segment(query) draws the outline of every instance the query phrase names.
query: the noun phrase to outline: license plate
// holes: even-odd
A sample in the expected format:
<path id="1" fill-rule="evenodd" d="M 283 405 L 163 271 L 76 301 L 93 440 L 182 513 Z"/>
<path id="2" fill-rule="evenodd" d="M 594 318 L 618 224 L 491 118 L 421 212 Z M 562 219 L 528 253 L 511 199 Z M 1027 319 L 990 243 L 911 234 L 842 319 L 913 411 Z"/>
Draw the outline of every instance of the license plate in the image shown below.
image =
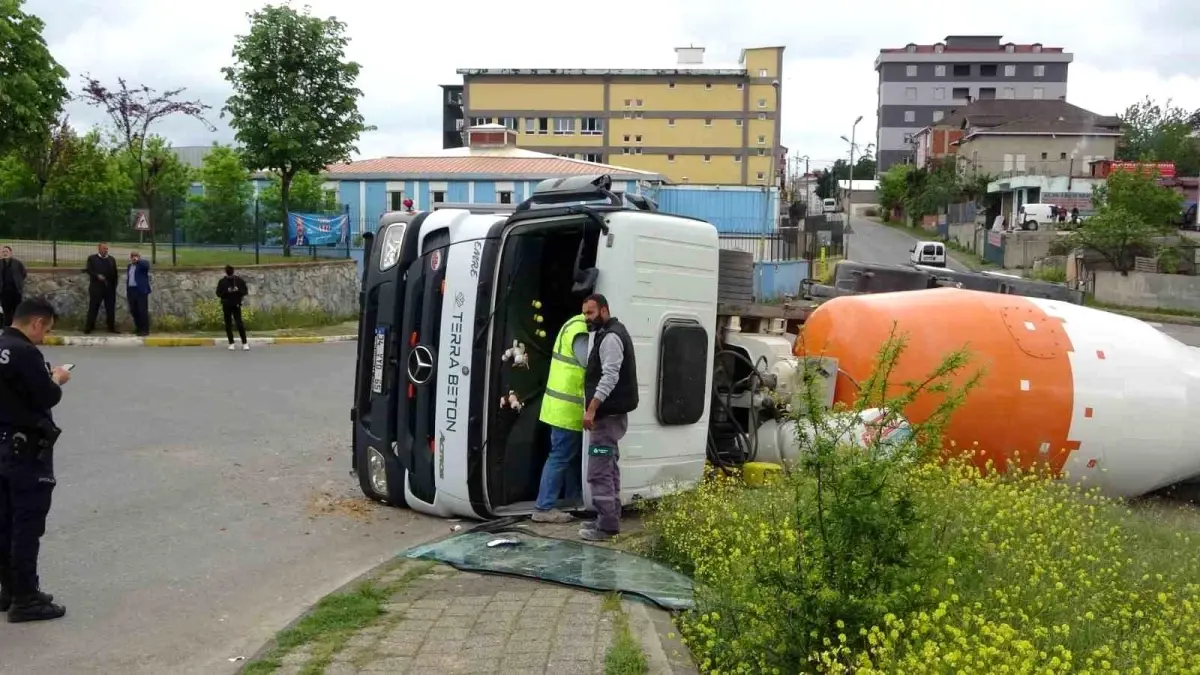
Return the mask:
<path id="1" fill-rule="evenodd" d="M 374 341 L 373 367 L 372 380 L 372 392 L 379 394 L 383 392 L 383 377 L 386 342 L 386 328 L 377 328 L 375 332 Z"/>

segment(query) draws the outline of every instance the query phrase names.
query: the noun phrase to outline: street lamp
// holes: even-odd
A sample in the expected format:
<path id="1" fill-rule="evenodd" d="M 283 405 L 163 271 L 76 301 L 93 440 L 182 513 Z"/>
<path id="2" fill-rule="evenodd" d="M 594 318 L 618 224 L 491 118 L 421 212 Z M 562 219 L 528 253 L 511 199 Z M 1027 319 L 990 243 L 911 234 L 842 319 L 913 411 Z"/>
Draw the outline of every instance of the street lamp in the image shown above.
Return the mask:
<path id="1" fill-rule="evenodd" d="M 844 249 L 843 254 L 845 259 L 849 260 L 849 238 L 848 234 L 852 232 L 851 221 L 853 198 L 854 160 L 855 140 L 856 126 L 862 121 L 863 117 L 861 115 L 857 117 L 852 126 L 851 138 L 848 140 L 850 147 L 850 153 L 849 176 L 846 203 L 846 222 L 843 233 Z"/>

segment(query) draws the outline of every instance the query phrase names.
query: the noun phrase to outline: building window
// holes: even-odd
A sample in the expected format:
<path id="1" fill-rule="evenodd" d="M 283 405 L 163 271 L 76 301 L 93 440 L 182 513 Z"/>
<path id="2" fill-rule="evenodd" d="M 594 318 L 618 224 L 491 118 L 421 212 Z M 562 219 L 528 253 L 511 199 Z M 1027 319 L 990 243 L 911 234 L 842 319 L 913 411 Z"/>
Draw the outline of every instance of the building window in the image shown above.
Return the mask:
<path id="1" fill-rule="evenodd" d="M 970 64 L 959 64 L 953 66 L 953 75 L 956 77 L 969 77 L 971 74 L 971 68 Z"/>
<path id="2" fill-rule="evenodd" d="M 712 83 L 705 83 L 705 85 L 704 85 L 706 90 L 711 90 L 713 87 Z"/>
<path id="3" fill-rule="evenodd" d="M 1005 51 L 1008 53 L 1014 53 L 1015 51 L 1015 45 L 1011 43 L 1007 43 L 1005 46 Z"/>
<path id="4" fill-rule="evenodd" d="M 582 119 L 582 135 L 602 135 L 604 130 L 604 120 L 601 118 L 590 117 Z"/>
<path id="5" fill-rule="evenodd" d="M 759 69 L 759 72 L 758 76 L 761 77 L 767 77 L 768 75 L 768 70 L 764 68 L 765 69 Z"/>
<path id="6" fill-rule="evenodd" d="M 742 162 L 742 155 L 738 154 L 737 154 L 733 156 L 734 163 L 738 163 Z"/>
<path id="7" fill-rule="evenodd" d="M 1044 98 L 1044 88 L 1040 87 L 1033 87 L 1032 98 L 1036 100 L 1040 100 Z"/>
<path id="8" fill-rule="evenodd" d="M 1026 171 L 1026 155 L 1022 154 L 1017 154 L 1015 160 L 1015 171 Z"/>
<path id="9" fill-rule="evenodd" d="M 944 117 L 944 112 L 940 110 L 937 110 L 932 112 L 932 121 L 937 122 L 941 121 Z"/>
<path id="10" fill-rule="evenodd" d="M 634 154 L 641 155 L 643 152 L 642 148 L 638 147 L 640 148 L 634 148 Z"/>
<path id="11" fill-rule="evenodd" d="M 994 100 L 996 97 L 996 89 L 993 87 L 984 87 L 979 89 L 979 100 Z"/>
<path id="12" fill-rule="evenodd" d="M 996 77 L 998 70 L 998 66 L 995 64 L 982 64 L 980 67 L 980 75 L 983 77 Z"/>
<path id="13" fill-rule="evenodd" d="M 764 113 L 759 113 L 758 115 L 758 119 L 761 120 L 766 120 L 768 116 Z"/>
<path id="14" fill-rule="evenodd" d="M 669 119 L 668 118 L 667 123 L 669 127 L 673 127 L 677 124 L 675 124 L 675 119 Z"/>
<path id="15" fill-rule="evenodd" d="M 1015 77 L 1016 73 L 1016 65 L 1004 65 L 1004 77 Z"/>
<path id="16" fill-rule="evenodd" d="M 910 133 L 905 133 L 903 136 L 903 142 L 906 144 L 910 144 L 914 142 L 915 138 L 914 134 Z"/>
<path id="17" fill-rule="evenodd" d="M 905 99 L 909 101 L 917 101 L 917 87 L 906 87 L 905 92 Z"/>
<path id="18" fill-rule="evenodd" d="M 622 148 L 622 154 L 625 155 L 629 155 L 631 150 L 631 148 L 625 147 L 627 148 Z"/>
<path id="19" fill-rule="evenodd" d="M 624 99 L 624 107 L 628 108 L 631 107 L 632 103 L 632 99 Z"/>
<path id="20" fill-rule="evenodd" d="M 570 135 L 574 134 L 575 128 L 575 120 L 572 118 L 554 118 L 554 135 Z"/>
<path id="21" fill-rule="evenodd" d="M 445 203 L 446 199 L 446 193 L 443 191 L 432 191 L 431 195 L 431 199 L 432 203 L 437 204 Z"/>
<path id="22" fill-rule="evenodd" d="M 488 124 L 490 120 L 488 118 L 480 117 L 475 117 L 472 122 L 472 126 L 482 126 Z"/>
<path id="23" fill-rule="evenodd" d="M 735 119 L 737 120 L 734 120 L 736 128 L 737 127 L 742 127 L 744 123 L 744 120 L 740 119 Z"/>
<path id="24" fill-rule="evenodd" d="M 501 124 L 508 129 L 516 131 L 517 127 L 517 122 L 516 118 L 506 117 L 501 119 Z"/>
<path id="25" fill-rule="evenodd" d="M 766 149 L 764 148 L 758 148 L 756 154 L 759 156 L 765 156 L 766 154 Z"/>
<path id="26" fill-rule="evenodd" d="M 404 195 L 403 191 L 394 191 L 388 193 L 389 206 L 391 211 L 399 211 L 403 210 Z"/>
<path id="27" fill-rule="evenodd" d="M 623 138 L 623 142 L 628 143 L 629 143 L 631 139 L 631 135 L 624 135 Z"/>
<path id="28" fill-rule="evenodd" d="M 918 65 L 906 65 L 906 77 L 916 77 L 918 74 Z"/>
<path id="29" fill-rule="evenodd" d="M 497 191 L 498 203 L 503 204 L 512 204 L 513 193 L 510 191 Z"/>
<path id="30" fill-rule="evenodd" d="M 713 124 L 713 120 L 710 118 L 704 119 L 704 123 L 706 127 L 711 127 Z"/>
<path id="31" fill-rule="evenodd" d="M 740 91 L 744 90 L 744 83 L 740 82 L 736 84 L 736 90 Z"/>
<path id="32" fill-rule="evenodd" d="M 935 77 L 946 77 L 946 65 L 935 65 Z"/>
<path id="33" fill-rule="evenodd" d="M 629 112 L 624 112 L 623 114 L 623 118 L 626 119 L 631 119 L 633 115 Z"/>
<path id="34" fill-rule="evenodd" d="M 461 132 L 464 128 L 464 120 L 460 118 L 455 120 L 455 127 L 456 131 L 460 131 Z"/>
<path id="35" fill-rule="evenodd" d="M 674 162 L 675 160 L 675 155 L 673 154 L 668 154 L 667 157 L 667 161 L 670 162 Z"/>
<path id="36" fill-rule="evenodd" d="M 1048 155 L 1046 152 L 1042 152 L 1040 157 L 1043 161 L 1044 160 L 1048 159 Z"/>
<path id="37" fill-rule="evenodd" d="M 1013 171 L 1013 154 L 1003 154 L 1003 171 Z"/>
<path id="38" fill-rule="evenodd" d="M 911 110 L 907 110 L 904 114 L 904 121 L 907 123 L 915 123 L 915 111 Z"/>
<path id="39" fill-rule="evenodd" d="M 603 163 L 603 155 L 596 153 L 587 153 L 582 156 L 585 161 L 597 163 Z"/>
<path id="40" fill-rule="evenodd" d="M 641 99 L 636 99 L 634 103 L 634 107 L 643 107 L 643 100 Z"/>
<path id="41" fill-rule="evenodd" d="M 1003 91 L 1003 98 L 1008 99 L 1015 99 L 1016 97 L 1015 92 L 1015 88 L 1011 87 L 1005 87 Z"/>
<path id="42" fill-rule="evenodd" d="M 765 145 L 766 143 L 766 136 L 764 135 L 758 135 L 757 139 L 757 143 L 760 145 Z"/>
<path id="43" fill-rule="evenodd" d="M 938 87 L 933 90 L 935 100 L 944 100 L 945 98 L 946 92 L 944 87 Z"/>
<path id="44" fill-rule="evenodd" d="M 917 45 L 913 43 L 910 43 L 906 45 L 906 52 L 911 53 L 915 53 L 917 50 Z"/>
<path id="45" fill-rule="evenodd" d="M 970 89 L 966 87 L 955 87 L 952 91 L 952 99 L 957 100 L 964 100 L 970 98 Z"/>
<path id="46" fill-rule="evenodd" d="M 541 135 L 545 135 L 549 133 L 549 127 L 550 123 L 549 118 L 536 118 L 536 122 L 537 134 Z"/>
<path id="47" fill-rule="evenodd" d="M 524 133 L 528 135 L 536 134 L 537 130 L 537 120 L 534 118 L 525 118 L 524 123 Z"/>
<path id="48" fill-rule="evenodd" d="M 944 49 L 944 44 L 942 43 L 939 43 L 935 44 L 934 49 L 935 53 L 943 53 Z"/>
<path id="49" fill-rule="evenodd" d="M 1066 152 L 1062 152 L 1061 154 L 1060 152 L 1060 160 L 1066 160 L 1067 158 L 1067 154 Z"/>
<path id="50" fill-rule="evenodd" d="M 1032 48 L 1033 53 L 1041 53 L 1042 51 L 1042 45 L 1038 43 L 1033 43 Z"/>
<path id="51" fill-rule="evenodd" d="M 1045 65 L 1034 65 L 1033 69 L 1033 73 L 1034 77 L 1045 77 Z"/>
<path id="52" fill-rule="evenodd" d="M 707 163 L 711 162 L 711 155 L 703 155 L 703 162 Z"/>
<path id="53" fill-rule="evenodd" d="M 642 135 L 636 135 L 634 141 L 635 139 L 635 143 L 642 143 L 642 139 L 643 139 Z"/>
<path id="54" fill-rule="evenodd" d="M 766 178 L 764 172 L 757 172 L 757 177 L 756 175 L 757 180 L 762 181 Z"/>
<path id="55" fill-rule="evenodd" d="M 644 115 L 645 114 L 641 112 L 637 112 L 635 113 L 634 114 L 634 119 L 643 119 Z"/>
<path id="56" fill-rule="evenodd" d="M 448 103 L 455 105 L 462 105 L 462 92 L 448 92 Z"/>
<path id="57" fill-rule="evenodd" d="M 669 81 L 668 84 L 668 89 L 672 89 L 676 88 L 676 83 L 673 81 Z"/>
<path id="58" fill-rule="evenodd" d="M 767 106 L 767 100 L 764 98 L 759 98 L 757 104 L 759 108 L 766 108 Z"/>

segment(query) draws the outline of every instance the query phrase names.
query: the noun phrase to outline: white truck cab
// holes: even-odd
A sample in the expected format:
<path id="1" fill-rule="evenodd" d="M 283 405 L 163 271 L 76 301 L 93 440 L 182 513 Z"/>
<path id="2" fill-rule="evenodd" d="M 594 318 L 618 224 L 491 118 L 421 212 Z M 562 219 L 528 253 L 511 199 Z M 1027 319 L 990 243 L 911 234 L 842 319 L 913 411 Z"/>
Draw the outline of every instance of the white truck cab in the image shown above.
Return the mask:
<path id="1" fill-rule="evenodd" d="M 605 176 L 545 180 L 532 197 L 509 214 L 445 208 L 432 212 L 384 215 L 365 264 L 353 422 L 353 467 L 364 493 L 373 499 L 435 515 L 486 519 L 532 512 L 549 443 L 549 428 L 538 420 L 556 332 L 567 319 L 580 312 L 583 298 L 594 291 L 606 295 L 613 315 L 624 323 L 635 343 L 640 407 L 629 415 L 629 429 L 621 444 L 621 501 L 626 504 L 699 482 L 705 465 L 714 370 L 719 243 L 716 228 L 705 221 L 658 213 L 652 201 L 611 193 L 611 181 Z M 591 504 L 586 481 L 587 453 L 582 456 L 583 505 Z"/>
<path id="2" fill-rule="evenodd" d="M 917 241 L 910 249 L 910 264 L 937 267 L 946 267 L 946 253 L 944 243 L 936 241 Z"/>

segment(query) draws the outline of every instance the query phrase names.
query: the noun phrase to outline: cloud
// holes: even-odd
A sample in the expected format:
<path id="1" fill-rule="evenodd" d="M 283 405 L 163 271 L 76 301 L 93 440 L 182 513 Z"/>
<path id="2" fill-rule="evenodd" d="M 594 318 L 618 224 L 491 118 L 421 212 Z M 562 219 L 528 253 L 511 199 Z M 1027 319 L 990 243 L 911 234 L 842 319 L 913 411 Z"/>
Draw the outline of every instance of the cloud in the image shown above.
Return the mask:
<path id="1" fill-rule="evenodd" d="M 733 63 L 744 46 L 787 45 L 783 83 L 783 143 L 817 168 L 847 154 L 845 136 L 858 114 L 865 117 L 857 129 L 860 138 L 874 134 L 877 79 L 872 63 L 880 47 L 938 41 L 948 34 L 996 34 L 1017 42 L 1041 42 L 1073 51 L 1068 100 L 1099 113 L 1117 113 L 1146 95 L 1200 109 L 1200 43 L 1193 37 L 1200 24 L 1200 2 L 1179 0 L 1059 0 L 1009 0 L 999 12 L 992 0 L 964 0 L 946 12 L 924 11 L 921 6 L 873 0 L 837 3 L 800 3 L 772 0 L 748 3 L 725 0 L 643 0 L 634 12 L 617 12 L 604 5 L 508 5 L 472 0 L 447 3 L 381 3 L 364 0 L 308 0 L 317 15 L 335 15 L 349 25 L 349 56 L 361 63 L 362 112 L 377 129 L 359 140 L 362 156 L 413 153 L 441 147 L 441 84 L 457 81 L 456 68 L 518 66 L 662 67 L 674 63 L 673 47 L 691 44 L 707 47 L 706 61 Z M 230 64 L 235 35 L 247 29 L 246 13 L 261 5 L 247 0 L 208 0 L 183 10 L 175 3 L 146 0 L 27 0 L 26 9 L 46 20 L 46 38 L 58 60 L 71 71 L 74 89 L 85 72 L 114 85 L 117 77 L 162 89 L 187 87 L 186 95 L 220 108 L 229 90 L 219 69 Z M 215 134 L 192 120 L 172 118 L 155 129 L 180 146 L 231 141 L 232 133 L 220 119 Z M 104 123 L 99 112 L 76 103 L 69 109 L 76 124 Z"/>

